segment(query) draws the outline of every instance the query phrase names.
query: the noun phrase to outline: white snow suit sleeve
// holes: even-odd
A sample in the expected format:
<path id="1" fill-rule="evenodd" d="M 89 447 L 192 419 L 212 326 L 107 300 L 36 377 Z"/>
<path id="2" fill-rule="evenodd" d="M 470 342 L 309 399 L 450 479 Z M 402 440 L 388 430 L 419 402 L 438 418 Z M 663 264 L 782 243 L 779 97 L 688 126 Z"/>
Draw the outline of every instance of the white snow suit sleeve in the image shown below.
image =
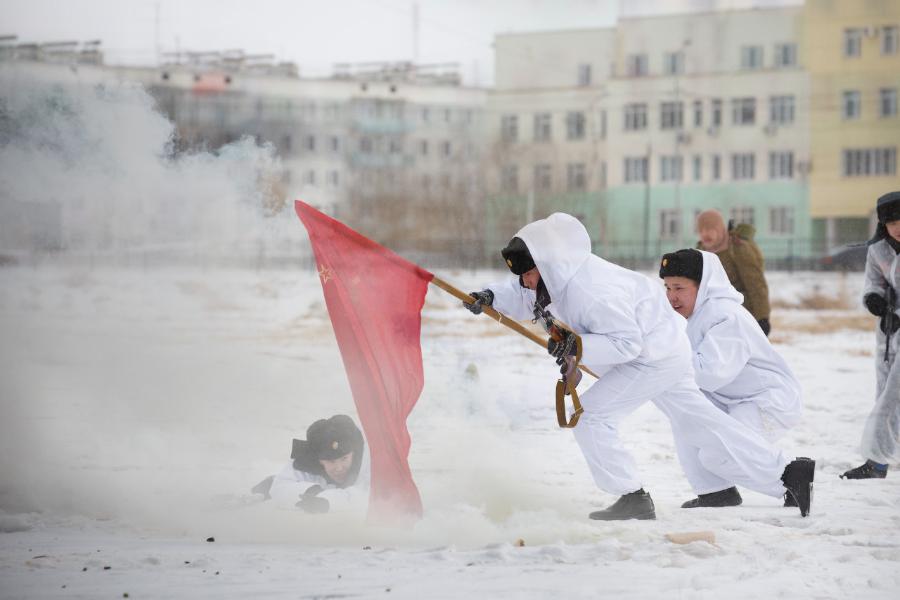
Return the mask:
<path id="1" fill-rule="evenodd" d="M 696 382 L 701 389 L 708 392 L 713 392 L 733 381 L 747 365 L 751 355 L 750 346 L 733 315 L 724 315 L 724 317 L 707 330 L 704 336 L 694 350 L 693 361 Z"/>
<path id="2" fill-rule="evenodd" d="M 642 333 L 637 323 L 634 308 L 628 303 L 617 298 L 613 298 L 607 301 L 596 301 L 585 303 L 576 320 L 586 331 L 580 334 L 582 341 L 582 362 L 588 365 L 614 365 L 628 362 L 638 357 L 642 349 Z"/>
<path id="3" fill-rule="evenodd" d="M 269 493 L 272 499 L 276 504 L 287 507 L 293 507 L 299 500 L 301 495 L 314 485 L 318 485 L 324 488 L 328 485 L 323 477 L 301 471 L 293 468 L 293 463 L 288 463 L 274 478 Z"/>
<path id="4" fill-rule="evenodd" d="M 498 311 L 516 320 L 533 319 L 533 308 L 536 297 L 535 292 L 520 285 L 517 277 L 511 277 L 488 285 L 484 289 L 490 289 L 494 295 L 493 308 Z"/>

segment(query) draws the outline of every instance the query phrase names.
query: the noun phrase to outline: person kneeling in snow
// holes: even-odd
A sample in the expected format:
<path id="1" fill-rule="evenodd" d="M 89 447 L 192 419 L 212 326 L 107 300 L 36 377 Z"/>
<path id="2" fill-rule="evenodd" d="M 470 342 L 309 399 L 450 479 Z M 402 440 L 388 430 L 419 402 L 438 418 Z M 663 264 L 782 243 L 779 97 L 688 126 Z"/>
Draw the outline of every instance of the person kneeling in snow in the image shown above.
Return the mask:
<path id="1" fill-rule="evenodd" d="M 604 260 L 591 252 L 591 240 L 585 227 L 575 218 L 560 212 L 524 226 L 501 253 L 514 276 L 471 294 L 475 301 L 463 304 L 472 312 L 480 313 L 488 305 L 516 319 L 532 318 L 534 309 L 548 307 L 581 338 L 583 364 L 601 377 L 580 397 L 584 412 L 572 431 L 599 489 L 621 496 L 609 508 L 590 513 L 591 520 L 655 519 L 655 508 L 649 493 L 644 490 L 634 461 L 619 438 L 618 423 L 648 401 L 653 402 L 670 420 L 682 468 L 696 493 L 705 494 L 737 484 L 780 499 L 787 489 L 798 501 L 802 517 L 809 514 L 815 462 L 801 457 L 791 462 L 756 432 L 712 406 L 696 386 L 684 320 L 672 311 L 661 286 L 647 277 Z M 577 342 L 568 335 L 560 343 L 550 339 L 547 350 L 559 361 L 577 355 Z"/>
<path id="2" fill-rule="evenodd" d="M 267 478 L 252 488 L 252 492 L 261 494 L 279 504 L 288 506 L 292 504 L 309 513 L 324 513 L 330 510 L 344 510 L 364 507 L 367 500 L 370 476 L 370 466 L 363 435 L 350 417 L 346 415 L 335 415 L 330 418 L 316 421 L 307 429 L 307 440 L 294 439 L 291 454 L 292 462 L 288 464 L 277 474 Z"/>
<path id="3" fill-rule="evenodd" d="M 687 319 L 687 332 L 691 345 L 696 384 L 712 404 L 773 442 L 799 422 L 801 413 L 801 391 L 799 383 L 787 364 L 770 343 L 752 315 L 742 305 L 743 297 L 731 284 L 719 259 L 715 254 L 694 249 L 685 249 L 662 256 L 659 275 L 664 280 L 668 301 L 676 312 Z M 712 486 L 703 486 L 713 490 L 683 504 L 682 508 L 735 506 L 741 504 L 742 498 L 734 485 L 717 490 Z M 785 494 L 785 506 L 797 506 L 791 494 Z"/>

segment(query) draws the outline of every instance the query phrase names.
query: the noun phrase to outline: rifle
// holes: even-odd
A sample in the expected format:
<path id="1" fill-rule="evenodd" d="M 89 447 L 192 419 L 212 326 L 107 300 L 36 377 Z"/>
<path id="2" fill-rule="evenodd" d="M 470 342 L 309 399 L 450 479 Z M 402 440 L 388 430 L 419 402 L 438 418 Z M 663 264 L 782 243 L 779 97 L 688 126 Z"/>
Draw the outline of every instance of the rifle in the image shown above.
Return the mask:
<path id="1" fill-rule="evenodd" d="M 573 330 L 536 304 L 535 309 L 535 323 L 539 320 L 549 334 L 559 336 L 554 341 L 564 340 L 569 333 L 577 347 L 576 356 L 565 362 L 566 372 L 560 371 L 564 378 L 557 381 L 556 394 L 556 410 L 559 427 L 569 428 L 574 427 L 583 411 L 575 388 L 582 375 L 577 371 L 583 371 L 597 378 L 600 377 L 583 365 L 578 364 L 581 357 L 581 338 Z M 521 324 L 490 307 L 483 307 L 483 313 L 499 323 L 508 327 L 546 349 L 547 345 L 546 340 Z M 430 282 L 466 303 L 472 303 L 476 300 L 449 283 L 435 276 Z M 564 399 L 566 395 L 572 395 L 575 412 L 570 420 L 566 420 Z"/>
<path id="2" fill-rule="evenodd" d="M 897 295 L 892 286 L 888 283 L 886 290 L 886 295 L 887 305 L 884 318 L 885 322 L 884 332 L 886 340 L 885 345 L 884 362 L 889 362 L 890 343 L 893 327 L 893 321 L 899 317 L 895 314 L 897 299 Z"/>

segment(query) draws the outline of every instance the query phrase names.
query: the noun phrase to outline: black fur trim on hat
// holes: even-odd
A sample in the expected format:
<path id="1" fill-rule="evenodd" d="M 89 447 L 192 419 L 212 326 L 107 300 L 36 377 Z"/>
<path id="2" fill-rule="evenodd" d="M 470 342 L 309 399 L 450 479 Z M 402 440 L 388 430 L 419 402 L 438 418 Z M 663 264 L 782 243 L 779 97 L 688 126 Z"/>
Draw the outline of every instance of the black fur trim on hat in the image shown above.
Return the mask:
<path id="1" fill-rule="evenodd" d="M 659 272 L 659 277 L 662 278 L 676 276 L 684 277 L 694 280 L 699 284 L 702 280 L 703 266 L 703 257 L 701 252 L 695 249 L 682 249 L 675 252 L 666 254 L 662 257 Z"/>
<path id="2" fill-rule="evenodd" d="M 900 220 L 900 191 L 886 193 L 878 199 L 876 208 L 879 223 L 885 224 L 892 221 Z"/>
<path id="3" fill-rule="evenodd" d="M 307 429 L 307 440 L 293 440 L 291 457 L 295 469 L 324 477 L 330 483 L 343 487 L 347 487 L 355 483 L 361 464 L 363 451 L 365 443 L 362 434 L 350 417 L 346 415 L 336 415 L 330 418 L 316 421 Z M 342 484 L 338 484 L 330 479 L 319 461 L 323 459 L 332 460 L 345 455 L 352 451 L 354 454 L 349 477 Z"/>
<path id="4" fill-rule="evenodd" d="M 521 275 L 531 270 L 536 266 L 530 253 L 527 246 L 521 238 L 517 237 L 513 237 L 505 248 L 501 249 L 501 253 L 507 265 L 514 275 Z"/>

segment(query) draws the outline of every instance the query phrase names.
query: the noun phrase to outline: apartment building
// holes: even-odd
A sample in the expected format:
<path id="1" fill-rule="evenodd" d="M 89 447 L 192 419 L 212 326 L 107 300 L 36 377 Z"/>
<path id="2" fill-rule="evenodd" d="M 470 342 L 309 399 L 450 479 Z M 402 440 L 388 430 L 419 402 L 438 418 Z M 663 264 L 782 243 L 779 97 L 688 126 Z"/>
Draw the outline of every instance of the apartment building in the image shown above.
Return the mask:
<path id="1" fill-rule="evenodd" d="M 492 139 L 504 150 L 502 163 L 493 169 L 493 202 L 510 211 L 510 206 L 540 207 L 540 212 L 572 209 L 572 194 L 578 192 L 581 204 L 573 208 L 587 219 L 601 252 L 613 258 L 647 258 L 695 242 L 694 217 L 702 209 L 715 207 L 734 220 L 753 223 L 769 256 L 805 255 L 811 251 L 808 209 L 809 131 L 808 112 L 809 78 L 803 66 L 802 7 L 782 8 L 621 19 L 615 28 L 507 35 L 497 37 L 497 85 L 488 100 Z M 584 113 L 585 138 L 571 139 L 579 121 Z"/>

